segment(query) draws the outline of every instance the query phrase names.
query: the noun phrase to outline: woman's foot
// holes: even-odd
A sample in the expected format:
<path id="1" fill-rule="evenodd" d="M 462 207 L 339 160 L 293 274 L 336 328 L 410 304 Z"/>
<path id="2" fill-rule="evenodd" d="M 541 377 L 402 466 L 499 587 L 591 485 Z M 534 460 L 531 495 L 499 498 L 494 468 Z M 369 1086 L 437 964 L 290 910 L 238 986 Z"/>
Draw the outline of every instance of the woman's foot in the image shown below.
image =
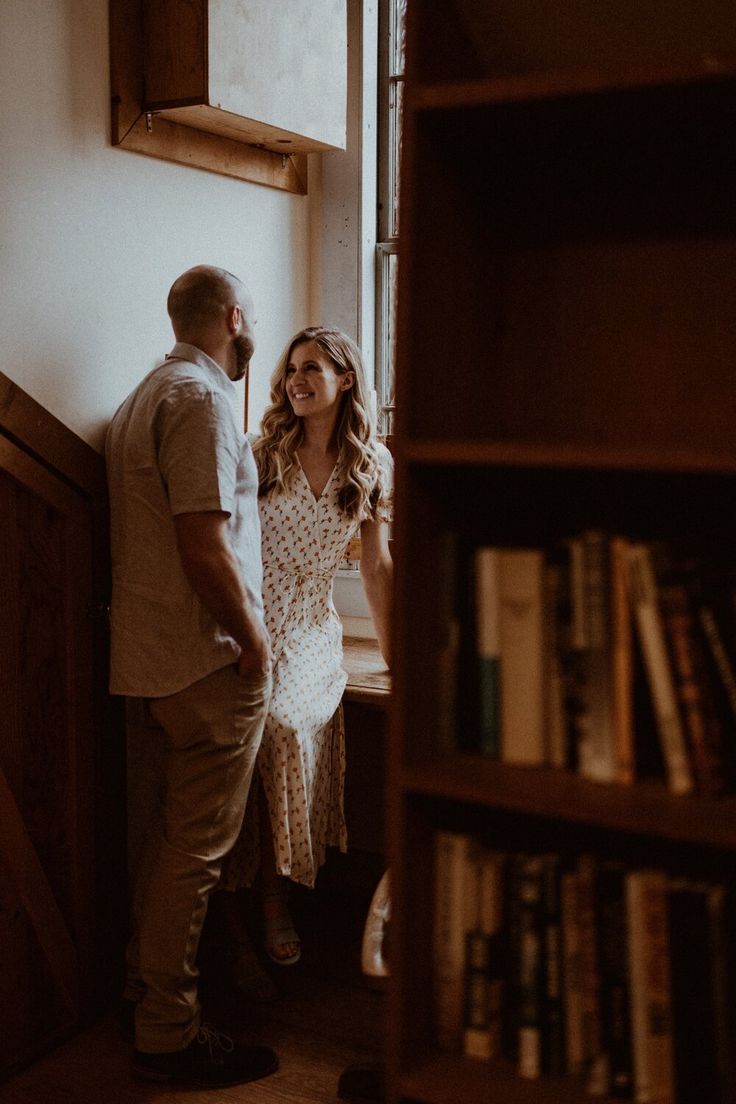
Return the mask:
<path id="1" fill-rule="evenodd" d="M 281 877 L 274 885 L 263 889 L 264 947 L 270 959 L 278 965 L 287 966 L 297 963 L 301 955 L 301 944 L 287 906 L 289 887 L 287 879 Z"/>

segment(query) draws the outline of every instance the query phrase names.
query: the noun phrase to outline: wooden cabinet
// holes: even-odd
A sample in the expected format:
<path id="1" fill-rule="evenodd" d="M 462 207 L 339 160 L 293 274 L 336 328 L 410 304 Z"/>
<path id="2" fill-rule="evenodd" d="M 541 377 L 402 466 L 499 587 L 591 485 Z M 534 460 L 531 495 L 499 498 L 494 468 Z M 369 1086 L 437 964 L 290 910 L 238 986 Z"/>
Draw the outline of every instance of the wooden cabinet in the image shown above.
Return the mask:
<path id="1" fill-rule="evenodd" d="M 346 148 L 347 38 L 345 0 L 291 0 L 288 5 L 275 5 L 269 0 L 256 0 L 242 6 L 219 0 L 183 4 L 178 0 L 150 0 L 145 9 L 145 108 L 163 118 L 284 154 Z"/>
<path id="2" fill-rule="evenodd" d="M 409 5 L 402 174 L 397 417 L 394 447 L 397 475 L 395 660 L 390 741 L 388 838 L 394 890 L 388 1056 L 390 1102 L 430 1103 L 582 1101 L 586 1094 L 573 1079 L 524 1081 L 507 1068 L 444 1053 L 435 1046 L 431 1007 L 434 831 L 441 827 L 472 832 L 505 848 L 603 849 L 615 858 L 732 880 L 736 853 L 735 799 L 677 798 L 656 785 L 602 786 L 554 769 L 514 767 L 453 750 L 460 733 L 441 731 L 437 692 L 443 676 L 438 644 L 444 589 L 443 540 L 449 533 L 467 550 L 483 544 L 544 547 L 593 526 L 622 532 L 642 541 L 697 536 L 721 549 L 734 546 L 731 506 L 736 489 L 736 383 L 736 145 L 736 22 L 730 4 L 697 2 L 551 5 L 415 0 Z"/>
<path id="3" fill-rule="evenodd" d="M 281 5 L 268 0 L 238 4 L 222 0 L 109 0 L 111 139 L 115 147 L 306 196 L 308 185 L 308 153 L 345 147 L 347 102 L 347 24 L 345 0 L 292 0 Z"/>

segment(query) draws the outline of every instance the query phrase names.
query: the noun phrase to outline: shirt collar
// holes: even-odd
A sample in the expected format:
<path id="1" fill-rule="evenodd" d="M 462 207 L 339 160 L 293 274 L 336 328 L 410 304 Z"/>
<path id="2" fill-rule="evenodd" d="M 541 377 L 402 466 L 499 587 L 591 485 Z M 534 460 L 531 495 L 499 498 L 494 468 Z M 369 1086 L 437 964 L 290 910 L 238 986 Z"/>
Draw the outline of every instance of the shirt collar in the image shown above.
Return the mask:
<path id="1" fill-rule="evenodd" d="M 195 364 L 211 373 L 215 373 L 217 381 L 222 385 L 224 381 L 234 388 L 234 383 L 220 365 L 196 346 L 185 342 L 177 342 L 166 356 L 166 360 L 176 359 Z"/>

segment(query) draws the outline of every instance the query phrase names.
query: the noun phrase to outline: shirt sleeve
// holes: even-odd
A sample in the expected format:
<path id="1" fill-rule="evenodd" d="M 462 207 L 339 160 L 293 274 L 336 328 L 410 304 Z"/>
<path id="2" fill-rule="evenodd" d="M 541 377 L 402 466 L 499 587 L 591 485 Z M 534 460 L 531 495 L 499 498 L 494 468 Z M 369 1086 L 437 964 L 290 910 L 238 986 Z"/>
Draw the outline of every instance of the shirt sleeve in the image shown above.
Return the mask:
<path id="1" fill-rule="evenodd" d="M 158 420 L 158 453 L 160 470 L 166 486 L 172 515 L 193 512 L 220 511 L 231 514 L 234 508 L 237 473 L 245 437 L 243 432 L 238 430 L 231 405 L 225 396 L 207 390 L 183 387 L 179 389 L 175 397 L 162 405 Z"/>

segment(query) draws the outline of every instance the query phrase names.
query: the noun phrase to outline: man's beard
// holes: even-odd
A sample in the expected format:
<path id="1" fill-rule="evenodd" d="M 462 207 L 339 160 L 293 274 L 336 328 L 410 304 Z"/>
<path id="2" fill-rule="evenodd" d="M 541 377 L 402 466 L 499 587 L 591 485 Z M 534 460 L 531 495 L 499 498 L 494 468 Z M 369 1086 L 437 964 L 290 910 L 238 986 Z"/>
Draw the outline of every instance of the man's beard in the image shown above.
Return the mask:
<path id="1" fill-rule="evenodd" d="M 254 347 L 252 341 L 242 335 L 237 335 L 233 341 L 233 346 L 235 354 L 235 365 L 236 369 L 234 379 L 236 381 L 243 379 L 247 374 L 250 362 L 254 351 Z"/>

